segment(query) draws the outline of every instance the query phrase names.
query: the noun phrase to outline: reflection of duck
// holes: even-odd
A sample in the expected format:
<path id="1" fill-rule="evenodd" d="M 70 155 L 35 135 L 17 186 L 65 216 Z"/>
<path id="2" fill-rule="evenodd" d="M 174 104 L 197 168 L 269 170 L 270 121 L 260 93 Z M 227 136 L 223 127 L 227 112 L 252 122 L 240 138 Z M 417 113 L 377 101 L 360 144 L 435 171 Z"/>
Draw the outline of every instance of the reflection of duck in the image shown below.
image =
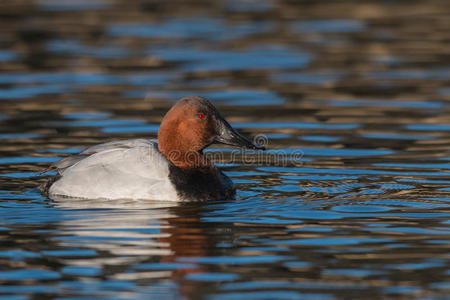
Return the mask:
<path id="1" fill-rule="evenodd" d="M 202 150 L 214 142 L 256 149 L 265 149 L 253 143 L 235 131 L 208 100 L 198 97 L 187 97 L 182 99 L 171 108 L 162 121 L 158 136 L 158 141 L 140 139 L 111 142 L 90 147 L 79 154 L 60 160 L 49 168 L 58 170 L 59 174 L 48 180 L 40 189 L 51 196 L 60 195 L 80 198 L 101 199 L 148 199 L 157 200 L 188 201 L 216 199 L 224 199 L 235 195 L 231 180 L 203 156 Z"/>
<path id="2" fill-rule="evenodd" d="M 90 253 L 94 256 L 64 257 L 57 261 L 67 267 L 82 267 L 95 268 L 102 272 L 102 280 L 121 280 L 146 282 L 169 279 L 176 283 L 177 288 L 182 295 L 191 295 L 205 286 L 202 282 L 190 282 L 186 283 L 185 276 L 194 273 L 204 273 L 210 271 L 209 266 L 187 261 L 189 257 L 206 257 L 217 254 L 215 246 L 217 243 L 228 242 L 233 239 L 234 230 L 226 230 L 220 227 L 222 223 L 203 222 L 201 217 L 205 212 L 204 204 L 183 204 L 174 202 L 160 201 L 133 200 L 79 199 L 75 201 L 67 201 L 73 198 L 57 198 L 51 203 L 67 215 L 58 225 L 58 237 L 49 240 L 59 243 L 53 247 L 69 249 L 78 249 L 82 247 L 84 253 Z M 224 225 L 229 229 L 230 224 Z"/>
<path id="3" fill-rule="evenodd" d="M 133 255 L 137 256 L 131 261 L 138 262 L 144 258 L 138 256 L 159 255 L 170 255 L 172 251 L 167 243 L 158 242 L 159 239 L 169 236 L 171 232 L 164 232 L 169 226 L 167 221 L 178 216 L 171 212 L 170 208 L 179 204 L 174 202 L 119 199 L 115 200 L 107 199 L 78 199 L 55 196 L 52 200 L 52 205 L 65 211 L 67 217 L 60 223 L 62 231 L 69 230 L 68 236 L 75 236 L 73 243 L 83 240 L 83 245 L 93 250 L 106 251 L 123 259 L 122 255 L 128 256 Z M 68 237 L 64 242 L 66 246 L 72 243 Z"/>

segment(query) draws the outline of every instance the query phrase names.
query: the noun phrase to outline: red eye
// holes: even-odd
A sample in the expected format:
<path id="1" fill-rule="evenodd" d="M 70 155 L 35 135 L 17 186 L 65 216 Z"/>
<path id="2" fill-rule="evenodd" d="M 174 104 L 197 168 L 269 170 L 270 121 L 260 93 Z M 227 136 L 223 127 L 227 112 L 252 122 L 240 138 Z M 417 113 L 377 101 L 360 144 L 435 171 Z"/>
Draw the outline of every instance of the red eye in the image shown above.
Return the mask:
<path id="1" fill-rule="evenodd" d="M 198 118 L 203 119 L 205 118 L 205 114 L 201 113 L 198 113 Z"/>

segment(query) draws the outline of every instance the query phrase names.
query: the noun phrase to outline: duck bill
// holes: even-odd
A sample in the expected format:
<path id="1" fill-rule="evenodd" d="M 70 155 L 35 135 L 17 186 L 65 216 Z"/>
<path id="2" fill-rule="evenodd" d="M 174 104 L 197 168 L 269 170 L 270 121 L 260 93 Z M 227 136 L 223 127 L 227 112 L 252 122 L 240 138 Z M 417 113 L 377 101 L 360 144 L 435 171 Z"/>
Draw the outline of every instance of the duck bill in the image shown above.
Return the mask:
<path id="1" fill-rule="evenodd" d="M 221 143 L 234 146 L 243 147 L 250 149 L 254 149 L 265 150 L 265 147 L 254 143 L 246 138 L 240 134 L 229 125 L 227 121 L 222 118 L 216 123 L 218 123 L 216 128 L 217 132 L 217 137 L 216 135 L 215 141 Z"/>

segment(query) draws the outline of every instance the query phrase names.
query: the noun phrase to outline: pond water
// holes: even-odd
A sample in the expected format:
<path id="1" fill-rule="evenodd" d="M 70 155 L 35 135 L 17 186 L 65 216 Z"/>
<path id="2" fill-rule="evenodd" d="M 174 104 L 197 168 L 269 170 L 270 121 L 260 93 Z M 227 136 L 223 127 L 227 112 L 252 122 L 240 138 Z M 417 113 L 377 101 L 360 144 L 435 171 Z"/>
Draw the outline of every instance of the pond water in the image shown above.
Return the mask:
<path id="1" fill-rule="evenodd" d="M 449 35 L 450 7 L 447 0 L 412 1 L 211 1 L 93 0 L 87 1 L 29 0 L 0 2 L 0 294 L 6 299 L 323 299 L 449 299 L 450 198 Z M 264 142 L 269 150 L 263 154 L 249 151 L 235 156 L 231 149 L 218 145 L 209 149 L 216 161 L 237 186 L 236 200 L 184 205 L 146 201 L 103 201 L 45 198 L 35 188 L 48 176 L 39 173 L 50 163 L 100 142 L 130 138 L 155 138 L 162 115 L 180 97 L 190 95 L 208 97 L 240 132 Z"/>

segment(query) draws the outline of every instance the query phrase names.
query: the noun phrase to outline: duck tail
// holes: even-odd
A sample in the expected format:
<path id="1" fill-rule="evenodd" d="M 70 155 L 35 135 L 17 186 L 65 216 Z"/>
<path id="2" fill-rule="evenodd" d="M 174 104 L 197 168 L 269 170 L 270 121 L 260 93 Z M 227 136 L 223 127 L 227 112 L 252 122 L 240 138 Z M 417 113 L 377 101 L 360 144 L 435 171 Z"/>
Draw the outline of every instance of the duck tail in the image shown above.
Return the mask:
<path id="1" fill-rule="evenodd" d="M 49 190 L 52 184 L 56 181 L 61 178 L 61 175 L 57 174 L 57 175 L 52 176 L 47 179 L 47 181 L 38 186 L 38 188 L 41 192 L 43 195 L 48 196 Z"/>

